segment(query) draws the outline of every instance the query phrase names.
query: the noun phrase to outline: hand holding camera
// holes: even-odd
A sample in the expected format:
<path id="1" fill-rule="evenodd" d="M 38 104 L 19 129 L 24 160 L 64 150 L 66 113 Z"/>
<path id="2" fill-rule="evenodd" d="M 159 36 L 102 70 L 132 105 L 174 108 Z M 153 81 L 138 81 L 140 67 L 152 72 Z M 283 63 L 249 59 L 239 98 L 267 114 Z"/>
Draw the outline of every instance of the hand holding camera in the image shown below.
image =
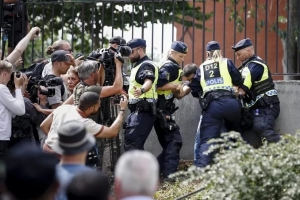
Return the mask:
<path id="1" fill-rule="evenodd" d="M 124 64 L 124 59 L 117 53 L 115 53 L 114 61 L 116 65 L 117 66 L 122 67 L 123 62 Z"/>
<path id="2" fill-rule="evenodd" d="M 121 110 L 126 110 L 128 105 L 128 100 L 126 96 L 125 95 L 121 95 L 120 101 L 120 105 L 119 103 L 120 107 Z"/>
<path id="3" fill-rule="evenodd" d="M 27 76 L 24 74 L 20 72 L 15 72 L 14 75 L 14 82 L 16 89 L 20 89 L 22 86 L 24 81 L 27 81 Z"/>

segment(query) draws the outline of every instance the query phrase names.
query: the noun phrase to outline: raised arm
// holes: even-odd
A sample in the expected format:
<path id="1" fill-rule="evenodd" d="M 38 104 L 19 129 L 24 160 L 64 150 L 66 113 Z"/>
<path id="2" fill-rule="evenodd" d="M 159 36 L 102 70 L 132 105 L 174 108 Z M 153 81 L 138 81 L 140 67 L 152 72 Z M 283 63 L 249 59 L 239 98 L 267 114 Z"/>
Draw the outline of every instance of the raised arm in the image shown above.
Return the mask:
<path id="1" fill-rule="evenodd" d="M 121 67 L 122 69 L 122 64 L 116 57 L 115 59 L 116 69 L 116 73 L 114 82 L 112 86 L 104 86 L 102 89 L 100 96 L 100 98 L 111 96 L 115 94 L 117 94 L 121 93 L 123 85 L 123 81 L 122 72 Z"/>
<path id="2" fill-rule="evenodd" d="M 33 39 L 39 36 L 40 28 L 36 27 L 35 27 L 30 30 L 30 31 L 17 45 L 13 51 L 9 56 L 7 56 L 6 60 L 11 63 L 14 64 L 21 56 L 27 47 L 29 42 Z"/>

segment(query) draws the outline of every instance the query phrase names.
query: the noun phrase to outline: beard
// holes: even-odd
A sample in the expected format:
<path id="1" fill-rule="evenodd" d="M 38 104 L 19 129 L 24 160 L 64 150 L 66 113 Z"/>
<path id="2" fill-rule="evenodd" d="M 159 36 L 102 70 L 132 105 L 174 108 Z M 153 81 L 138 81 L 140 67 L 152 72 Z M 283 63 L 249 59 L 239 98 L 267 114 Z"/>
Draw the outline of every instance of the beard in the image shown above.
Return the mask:
<path id="1" fill-rule="evenodd" d="M 90 114 L 93 115 L 97 114 L 98 110 L 94 111 Z"/>
<path id="2" fill-rule="evenodd" d="M 135 63 L 139 61 L 140 60 L 140 56 L 136 56 L 138 57 L 130 58 L 129 58 L 131 63 Z"/>

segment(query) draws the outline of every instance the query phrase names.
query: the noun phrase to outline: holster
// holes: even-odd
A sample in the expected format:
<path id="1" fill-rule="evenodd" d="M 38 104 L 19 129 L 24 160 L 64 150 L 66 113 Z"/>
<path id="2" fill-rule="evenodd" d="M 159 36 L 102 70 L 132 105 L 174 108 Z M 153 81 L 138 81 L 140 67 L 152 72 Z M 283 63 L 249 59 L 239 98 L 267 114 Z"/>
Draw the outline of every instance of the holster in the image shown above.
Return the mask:
<path id="1" fill-rule="evenodd" d="M 257 101 L 254 106 L 256 109 L 256 107 L 259 108 L 263 108 L 271 106 L 271 105 L 276 103 L 280 103 L 279 99 L 277 95 L 275 96 L 269 96 L 265 95 Z"/>
<path id="2" fill-rule="evenodd" d="M 200 106 L 203 112 L 204 111 L 206 110 L 213 99 L 213 97 L 211 93 L 207 93 L 209 94 L 205 95 L 205 97 L 201 97 L 200 95 L 199 100 Z"/>
<path id="3" fill-rule="evenodd" d="M 160 123 L 161 127 L 162 128 L 166 131 L 171 131 L 178 128 L 178 126 L 174 120 L 172 118 L 171 114 L 167 114 L 167 113 L 160 109 L 158 109 L 158 111 L 157 116 Z"/>
<path id="4" fill-rule="evenodd" d="M 142 100 L 140 101 L 135 104 L 131 104 L 130 103 L 129 108 L 131 111 L 132 112 L 136 111 L 141 112 L 149 112 L 153 115 L 156 115 L 157 113 L 157 109 L 156 104 L 155 102 L 151 103 L 145 100 Z"/>
<path id="5" fill-rule="evenodd" d="M 149 102 L 142 100 L 136 103 L 136 110 L 138 110 L 140 112 L 148 112 L 150 111 L 150 107 Z"/>

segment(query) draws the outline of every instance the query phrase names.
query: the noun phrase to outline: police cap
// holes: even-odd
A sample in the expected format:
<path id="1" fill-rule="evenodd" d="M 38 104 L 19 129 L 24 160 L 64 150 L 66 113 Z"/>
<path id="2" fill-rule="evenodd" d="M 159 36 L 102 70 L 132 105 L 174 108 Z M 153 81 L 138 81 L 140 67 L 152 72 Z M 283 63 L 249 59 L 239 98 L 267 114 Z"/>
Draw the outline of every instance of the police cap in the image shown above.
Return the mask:
<path id="1" fill-rule="evenodd" d="M 110 45 L 111 44 L 117 43 L 115 44 L 119 45 L 125 45 L 126 44 L 126 40 L 119 36 L 115 36 L 113 37 L 109 40 Z"/>
<path id="2" fill-rule="evenodd" d="M 206 51 L 220 50 L 220 46 L 218 42 L 214 41 L 211 41 L 207 43 L 206 47 Z"/>
<path id="3" fill-rule="evenodd" d="M 235 52 L 245 48 L 253 45 L 252 41 L 248 38 L 244 39 L 243 39 L 238 42 L 235 46 L 232 46 L 232 48 Z"/>
<path id="4" fill-rule="evenodd" d="M 129 41 L 128 40 L 127 47 L 128 45 L 131 49 L 139 47 L 146 47 L 146 40 L 138 38 L 134 38 L 136 39 L 133 39 Z"/>
<path id="5" fill-rule="evenodd" d="M 172 49 L 180 53 L 187 54 L 188 50 L 188 48 L 186 44 L 180 41 L 174 41 L 171 46 L 171 50 Z"/>

